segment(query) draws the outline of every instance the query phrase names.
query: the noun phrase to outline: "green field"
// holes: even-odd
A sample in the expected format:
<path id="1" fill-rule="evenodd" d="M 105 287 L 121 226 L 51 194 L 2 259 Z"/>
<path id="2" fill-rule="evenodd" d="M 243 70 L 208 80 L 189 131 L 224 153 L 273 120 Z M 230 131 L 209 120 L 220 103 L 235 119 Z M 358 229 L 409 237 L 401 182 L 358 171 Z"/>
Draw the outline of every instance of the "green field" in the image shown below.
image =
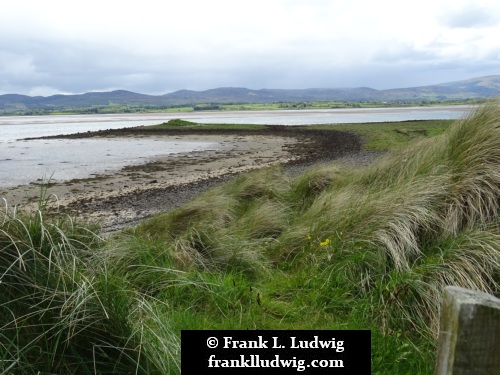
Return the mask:
<path id="1" fill-rule="evenodd" d="M 280 110 L 323 109 L 380 108 L 389 107 L 413 107 L 420 106 L 424 107 L 439 106 L 464 105 L 476 105 L 484 103 L 487 99 L 471 99 L 443 100 L 431 99 L 433 100 L 415 101 L 394 101 L 386 102 L 364 101 L 317 101 L 295 102 L 253 103 L 230 103 L 224 104 L 210 103 L 202 104 L 162 105 L 147 105 L 110 103 L 106 105 L 99 105 L 76 107 L 52 108 L 26 109 L 27 108 L 5 109 L 0 109 L 0 116 L 63 115 L 86 114 L 105 114 L 128 113 L 169 113 L 201 111 L 235 111 Z"/>
<path id="2" fill-rule="evenodd" d="M 281 167 L 266 168 L 240 176 L 205 193 L 174 211 L 166 212 L 107 239 L 101 238 L 98 226 L 64 217 L 45 214 L 47 192 L 43 190 L 38 211 L 30 214 L 6 207 L 0 215 L 0 370 L 5 373 L 26 374 L 54 373 L 83 374 L 105 373 L 180 374 L 180 331 L 184 329 L 329 329 L 370 329 L 372 333 L 372 374 L 432 374 L 434 368 L 440 298 L 445 285 L 456 285 L 500 295 L 500 264 L 500 102 L 490 102 L 465 120 L 330 126 L 363 134 L 366 149 L 390 150 L 385 157 L 367 167 L 347 167 L 333 163 L 311 168 L 299 176 L 291 176 Z M 160 126 L 199 126 L 186 123 L 174 123 Z"/>

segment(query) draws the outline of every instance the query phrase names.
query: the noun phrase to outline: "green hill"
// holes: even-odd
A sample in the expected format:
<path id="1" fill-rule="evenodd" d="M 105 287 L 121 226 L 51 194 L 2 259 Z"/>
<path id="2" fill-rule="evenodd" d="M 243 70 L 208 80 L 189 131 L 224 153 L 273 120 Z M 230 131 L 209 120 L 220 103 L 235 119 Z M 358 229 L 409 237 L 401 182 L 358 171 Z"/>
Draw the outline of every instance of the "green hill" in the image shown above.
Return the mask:
<path id="1" fill-rule="evenodd" d="M 76 95 L 55 95 L 47 97 L 33 97 L 12 94 L 0 95 L 0 111 L 55 110 L 110 106 L 170 107 L 175 106 L 203 104 L 228 104 L 295 102 L 343 101 L 353 102 L 362 101 L 385 102 L 443 101 L 492 98 L 500 95 L 500 76 L 488 76 L 461 81 L 418 87 L 382 90 L 377 90 L 365 87 L 353 88 L 321 88 L 299 89 L 265 89 L 255 90 L 244 88 L 225 87 L 202 91 L 182 90 L 159 96 L 139 94 L 123 90 L 118 90 L 110 92 L 93 92 Z"/>

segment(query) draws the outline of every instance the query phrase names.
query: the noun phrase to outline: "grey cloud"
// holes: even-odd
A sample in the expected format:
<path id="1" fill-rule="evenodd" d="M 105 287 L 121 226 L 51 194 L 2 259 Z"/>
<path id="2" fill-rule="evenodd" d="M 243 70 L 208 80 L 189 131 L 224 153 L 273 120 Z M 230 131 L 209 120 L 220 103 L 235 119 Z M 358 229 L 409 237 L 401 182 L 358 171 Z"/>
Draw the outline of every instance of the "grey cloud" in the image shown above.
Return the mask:
<path id="1" fill-rule="evenodd" d="M 62 92 L 76 93 L 109 88 L 124 88 L 128 86 L 145 89 L 156 79 L 151 75 L 158 70 L 159 62 L 150 62 L 146 59 L 123 50 L 111 50 L 97 44 L 83 44 L 75 45 L 68 43 L 53 42 L 40 40 L 36 41 L 16 41 L 12 40 L 8 42 L 0 42 L 0 57 L 9 57 L 2 58 L 3 64 L 0 64 L 0 70 L 2 74 L 3 86 L 2 91 L 9 87 L 16 88 L 24 93 L 28 92 L 33 86 L 44 86 L 56 88 Z M 168 64 L 163 64 L 165 69 L 169 68 Z"/>
<path id="2" fill-rule="evenodd" d="M 450 9 L 440 17 L 443 25 L 453 28 L 478 28 L 491 26 L 498 23 L 498 18 L 493 14 L 491 10 L 482 8 L 478 5 L 470 3 L 459 9 Z"/>
<path id="3" fill-rule="evenodd" d="M 452 63 L 443 63 L 431 52 L 415 51 L 411 45 L 394 45 L 359 62 L 347 61 L 340 64 L 327 53 L 319 54 L 313 49 L 306 49 L 305 55 L 280 53 L 253 54 L 249 52 L 236 55 L 226 51 L 208 51 L 193 55 L 179 54 L 175 52 L 146 56 L 124 48 L 110 48 L 97 43 L 76 43 L 36 40 L 16 40 L 0 41 L 0 51 L 6 58 L 4 73 L 0 75 L 0 93 L 13 92 L 26 94 L 32 91 L 34 87 L 45 88 L 52 94 L 54 90 L 64 93 L 78 93 L 98 90 L 123 89 L 148 94 L 160 94 L 183 89 L 203 90 L 223 86 L 237 86 L 255 89 L 266 88 L 356 87 L 365 86 L 380 89 L 425 85 L 468 78 L 479 75 L 496 74 L 494 70 L 498 63 L 498 56 L 491 55 L 482 71 L 480 65 L 465 61 L 456 61 Z M 12 73 L 16 68 L 16 58 L 25 62 L 17 67 L 22 70 L 17 74 Z"/>

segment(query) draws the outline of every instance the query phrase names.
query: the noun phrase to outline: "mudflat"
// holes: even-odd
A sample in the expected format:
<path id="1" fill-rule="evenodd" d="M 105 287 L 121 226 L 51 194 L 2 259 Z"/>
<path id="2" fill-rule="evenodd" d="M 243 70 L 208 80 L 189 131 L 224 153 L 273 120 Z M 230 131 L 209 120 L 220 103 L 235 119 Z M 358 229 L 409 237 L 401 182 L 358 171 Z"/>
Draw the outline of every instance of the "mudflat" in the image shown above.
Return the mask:
<path id="1" fill-rule="evenodd" d="M 113 231 L 136 223 L 159 212 L 172 209 L 192 198 L 200 192 L 229 179 L 242 172 L 271 165 L 280 164 L 291 170 L 301 169 L 315 163 L 341 159 L 348 162 L 363 163 L 369 162 L 378 155 L 361 151 L 361 140 L 352 132 L 309 130 L 294 127 L 278 126 L 268 126 L 260 130 L 180 129 L 149 129 L 145 127 L 121 129 L 51 137 L 51 138 L 118 137 L 170 137 L 177 140 L 205 141 L 216 142 L 220 145 L 217 149 L 170 155 L 154 158 L 142 164 L 127 166 L 112 174 L 96 175 L 90 178 L 67 181 L 49 184 L 47 194 L 51 199 L 50 208 L 80 218 L 100 221 L 105 231 Z M 1 194 L 9 207 L 18 206 L 36 207 L 41 191 L 41 185 L 31 184 L 8 189 Z"/>

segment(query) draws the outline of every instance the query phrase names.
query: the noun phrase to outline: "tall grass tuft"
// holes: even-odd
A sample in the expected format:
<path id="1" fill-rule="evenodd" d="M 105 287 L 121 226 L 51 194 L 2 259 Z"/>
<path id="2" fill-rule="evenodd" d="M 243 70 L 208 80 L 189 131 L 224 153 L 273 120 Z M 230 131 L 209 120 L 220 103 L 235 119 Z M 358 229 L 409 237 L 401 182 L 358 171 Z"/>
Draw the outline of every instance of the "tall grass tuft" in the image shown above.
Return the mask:
<path id="1" fill-rule="evenodd" d="M 140 305 L 133 303 L 134 295 L 120 277 L 116 277 L 95 260 L 95 255 L 104 243 L 96 232 L 98 228 L 88 224 L 80 225 L 68 217 L 58 216 L 48 217 L 45 212 L 47 201 L 42 199 L 39 209 L 31 212 L 12 211 L 7 207 L 2 213 L 0 237 L 0 370 L 4 373 L 38 374 L 49 373 L 160 373 L 147 357 L 141 356 L 142 343 L 132 318 Z"/>
<path id="2" fill-rule="evenodd" d="M 451 233 L 456 233 L 461 230 L 474 227 L 477 223 L 488 223 L 498 214 L 500 170 L 498 166 L 500 162 L 500 149 L 499 145 L 500 135 L 500 113 L 498 101 L 489 103 L 481 108 L 471 117 L 458 122 L 449 132 L 447 148 L 447 157 L 453 176 L 450 187 L 452 191 L 445 219 L 445 230 Z"/>
<path id="3" fill-rule="evenodd" d="M 417 331 L 435 338 L 440 294 L 444 286 L 451 283 L 495 293 L 499 292 L 499 263 L 498 220 L 500 188 L 500 106 L 498 101 L 493 101 L 455 123 L 442 135 L 417 141 L 365 168 L 350 169 L 333 164 L 318 166 L 295 178 L 290 177 L 280 168 L 271 168 L 244 175 L 195 200 L 179 210 L 161 217 L 165 224 L 160 235 L 153 222 L 146 223 L 136 232 L 146 236 L 168 252 L 171 259 L 192 259 L 187 263 L 199 269 L 215 269 L 247 272 L 255 277 L 274 267 L 291 270 L 295 267 L 316 267 L 324 279 L 321 293 L 334 295 L 338 289 L 367 303 L 365 314 L 379 320 L 386 333 L 396 328 Z"/>
<path id="4" fill-rule="evenodd" d="M 468 117 L 458 121 L 443 135 L 416 143 L 401 152 L 395 153 L 368 168 L 354 173 L 346 172 L 343 178 L 335 182 L 312 203 L 299 220 L 311 223 L 310 232 L 318 238 L 331 238 L 337 254 L 327 267 L 333 287 L 352 285 L 359 295 L 370 299 L 379 311 L 375 315 L 388 330 L 395 327 L 405 327 L 435 336 L 437 332 L 439 301 L 444 285 L 452 284 L 499 294 L 500 249 L 498 220 L 500 199 L 500 104 L 496 101 L 478 109 Z"/>
<path id="5" fill-rule="evenodd" d="M 290 212 L 284 198 L 288 188 L 288 179 L 280 167 L 272 167 L 245 174 L 227 183 L 201 195 L 196 199 L 169 213 L 162 214 L 140 225 L 130 233 L 132 237 L 139 237 L 151 244 L 145 247 L 155 248 L 155 254 L 161 254 L 168 259 L 161 259 L 160 263 L 172 265 L 186 271 L 191 269 L 220 270 L 242 272 L 256 277 L 259 273 L 267 274 L 269 267 L 269 260 L 266 256 L 266 248 L 288 228 Z"/>

